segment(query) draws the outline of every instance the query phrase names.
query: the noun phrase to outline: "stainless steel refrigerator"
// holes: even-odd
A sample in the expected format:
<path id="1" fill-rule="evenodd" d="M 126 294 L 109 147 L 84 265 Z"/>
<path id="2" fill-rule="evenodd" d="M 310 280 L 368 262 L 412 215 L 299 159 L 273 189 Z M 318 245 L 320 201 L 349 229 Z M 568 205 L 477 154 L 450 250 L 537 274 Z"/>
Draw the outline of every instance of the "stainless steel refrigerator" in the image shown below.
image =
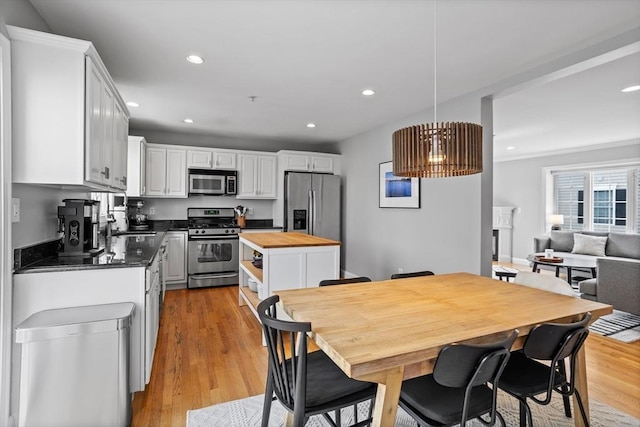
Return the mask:
<path id="1" fill-rule="evenodd" d="M 334 240 L 340 241 L 341 215 L 341 176 L 325 174 L 294 172 L 288 172 L 285 176 L 285 203 L 284 207 L 285 219 L 285 231 L 306 233 Z"/>

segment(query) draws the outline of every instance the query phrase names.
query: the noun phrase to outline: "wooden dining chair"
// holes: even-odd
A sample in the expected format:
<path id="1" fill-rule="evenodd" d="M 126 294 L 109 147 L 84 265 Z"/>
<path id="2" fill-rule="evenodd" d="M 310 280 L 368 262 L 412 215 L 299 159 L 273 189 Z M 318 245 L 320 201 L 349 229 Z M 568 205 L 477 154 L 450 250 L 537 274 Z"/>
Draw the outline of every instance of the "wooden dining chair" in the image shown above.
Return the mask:
<path id="1" fill-rule="evenodd" d="M 531 412 L 527 399 L 541 405 L 546 405 L 550 403 L 553 391 L 558 392 L 563 398 L 566 417 L 571 417 L 569 397 L 575 393 L 581 415 L 585 425 L 589 425 L 581 397 L 575 386 L 576 364 L 577 353 L 581 348 L 589 333 L 588 325 L 591 318 L 591 313 L 587 313 L 582 320 L 574 323 L 562 324 L 541 324 L 532 329 L 525 342 L 523 349 L 512 353 L 499 383 L 499 387 L 520 401 L 520 427 L 533 426 Z M 569 375 L 567 375 L 565 361 L 569 357 Z M 551 363 L 542 363 L 546 361 Z"/>
<path id="2" fill-rule="evenodd" d="M 390 278 L 393 279 L 398 279 L 415 277 L 428 276 L 434 275 L 435 274 L 431 271 L 416 271 L 418 272 L 398 273 L 392 274 Z"/>
<path id="3" fill-rule="evenodd" d="M 279 296 L 275 295 L 261 301 L 257 308 L 265 337 L 268 354 L 268 371 L 262 418 L 262 427 L 268 427 L 271 405 L 275 396 L 286 409 L 293 414 L 293 427 L 303 427 L 310 416 L 321 414 L 330 426 L 341 426 L 340 409 L 354 405 L 355 426 L 370 425 L 373 403 L 377 389 L 377 384 L 350 379 L 322 350 L 308 353 L 307 342 L 307 333 L 312 331 L 310 322 L 296 322 L 277 319 L 276 304 L 279 300 Z M 368 419 L 358 422 L 357 404 L 371 399 Z M 335 420 L 330 417 L 329 412 L 334 412 Z"/>
<path id="4" fill-rule="evenodd" d="M 335 279 L 331 279 L 323 280 L 319 282 L 319 286 L 325 286 L 336 285 L 349 284 L 356 283 L 371 282 L 371 279 L 367 277 L 362 276 L 360 277 L 347 278 Z"/>
<path id="5" fill-rule="evenodd" d="M 458 424 L 465 426 L 465 422 L 479 417 L 484 425 L 494 425 L 498 418 L 505 427 L 505 422 L 502 416 L 497 410 L 497 392 L 501 374 L 510 356 L 510 350 L 519 332 L 514 329 L 506 339 L 493 343 L 478 345 L 455 344 L 447 345 L 439 352 L 432 374 L 404 381 L 402 385 L 399 405 L 421 425 L 451 426 Z M 489 415 L 489 420 L 481 419 L 484 415 Z"/>

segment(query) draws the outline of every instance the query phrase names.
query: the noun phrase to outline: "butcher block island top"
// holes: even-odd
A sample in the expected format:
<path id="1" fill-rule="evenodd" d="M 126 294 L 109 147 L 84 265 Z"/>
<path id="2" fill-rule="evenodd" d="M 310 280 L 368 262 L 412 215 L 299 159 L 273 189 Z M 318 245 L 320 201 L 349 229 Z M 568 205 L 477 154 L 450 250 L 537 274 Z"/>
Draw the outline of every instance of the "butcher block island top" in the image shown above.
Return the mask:
<path id="1" fill-rule="evenodd" d="M 340 246 L 340 242 L 316 236 L 294 232 L 285 232 L 281 233 L 241 233 L 239 237 L 255 245 L 265 249 L 302 247 L 315 246 Z"/>

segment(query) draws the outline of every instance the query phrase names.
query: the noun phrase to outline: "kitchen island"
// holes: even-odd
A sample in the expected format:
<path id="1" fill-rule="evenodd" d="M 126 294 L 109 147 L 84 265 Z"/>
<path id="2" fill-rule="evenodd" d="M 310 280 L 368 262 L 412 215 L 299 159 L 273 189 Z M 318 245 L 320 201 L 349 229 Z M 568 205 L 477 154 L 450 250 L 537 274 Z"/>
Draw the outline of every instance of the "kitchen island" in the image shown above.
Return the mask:
<path id="1" fill-rule="evenodd" d="M 256 306 L 260 301 L 256 293 L 249 290 L 248 283 L 249 279 L 254 280 L 261 291 L 260 295 L 265 298 L 272 295 L 274 291 L 299 288 L 316 287 L 321 280 L 339 278 L 340 272 L 340 242 L 316 236 L 292 232 L 282 233 L 241 233 L 239 249 L 240 253 L 239 305 L 247 304 L 257 318 Z M 254 251 L 262 255 L 262 265 L 258 262 L 254 262 Z"/>

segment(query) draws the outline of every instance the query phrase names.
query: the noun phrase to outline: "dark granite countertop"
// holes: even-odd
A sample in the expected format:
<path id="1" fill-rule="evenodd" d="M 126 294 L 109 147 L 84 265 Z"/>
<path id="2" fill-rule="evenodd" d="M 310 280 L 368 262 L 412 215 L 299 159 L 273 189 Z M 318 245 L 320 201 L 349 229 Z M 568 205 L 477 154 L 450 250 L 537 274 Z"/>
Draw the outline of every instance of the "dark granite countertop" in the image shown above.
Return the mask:
<path id="1" fill-rule="evenodd" d="M 14 274 L 61 271 L 67 271 L 85 269 L 116 268 L 146 267 L 152 262 L 158 251 L 165 236 L 165 232 L 157 232 L 153 234 L 129 234 L 114 236 L 109 239 L 101 239 L 101 247 L 106 248 L 100 254 L 92 257 L 75 257 L 52 255 L 41 259 L 35 262 L 16 269 Z"/>

